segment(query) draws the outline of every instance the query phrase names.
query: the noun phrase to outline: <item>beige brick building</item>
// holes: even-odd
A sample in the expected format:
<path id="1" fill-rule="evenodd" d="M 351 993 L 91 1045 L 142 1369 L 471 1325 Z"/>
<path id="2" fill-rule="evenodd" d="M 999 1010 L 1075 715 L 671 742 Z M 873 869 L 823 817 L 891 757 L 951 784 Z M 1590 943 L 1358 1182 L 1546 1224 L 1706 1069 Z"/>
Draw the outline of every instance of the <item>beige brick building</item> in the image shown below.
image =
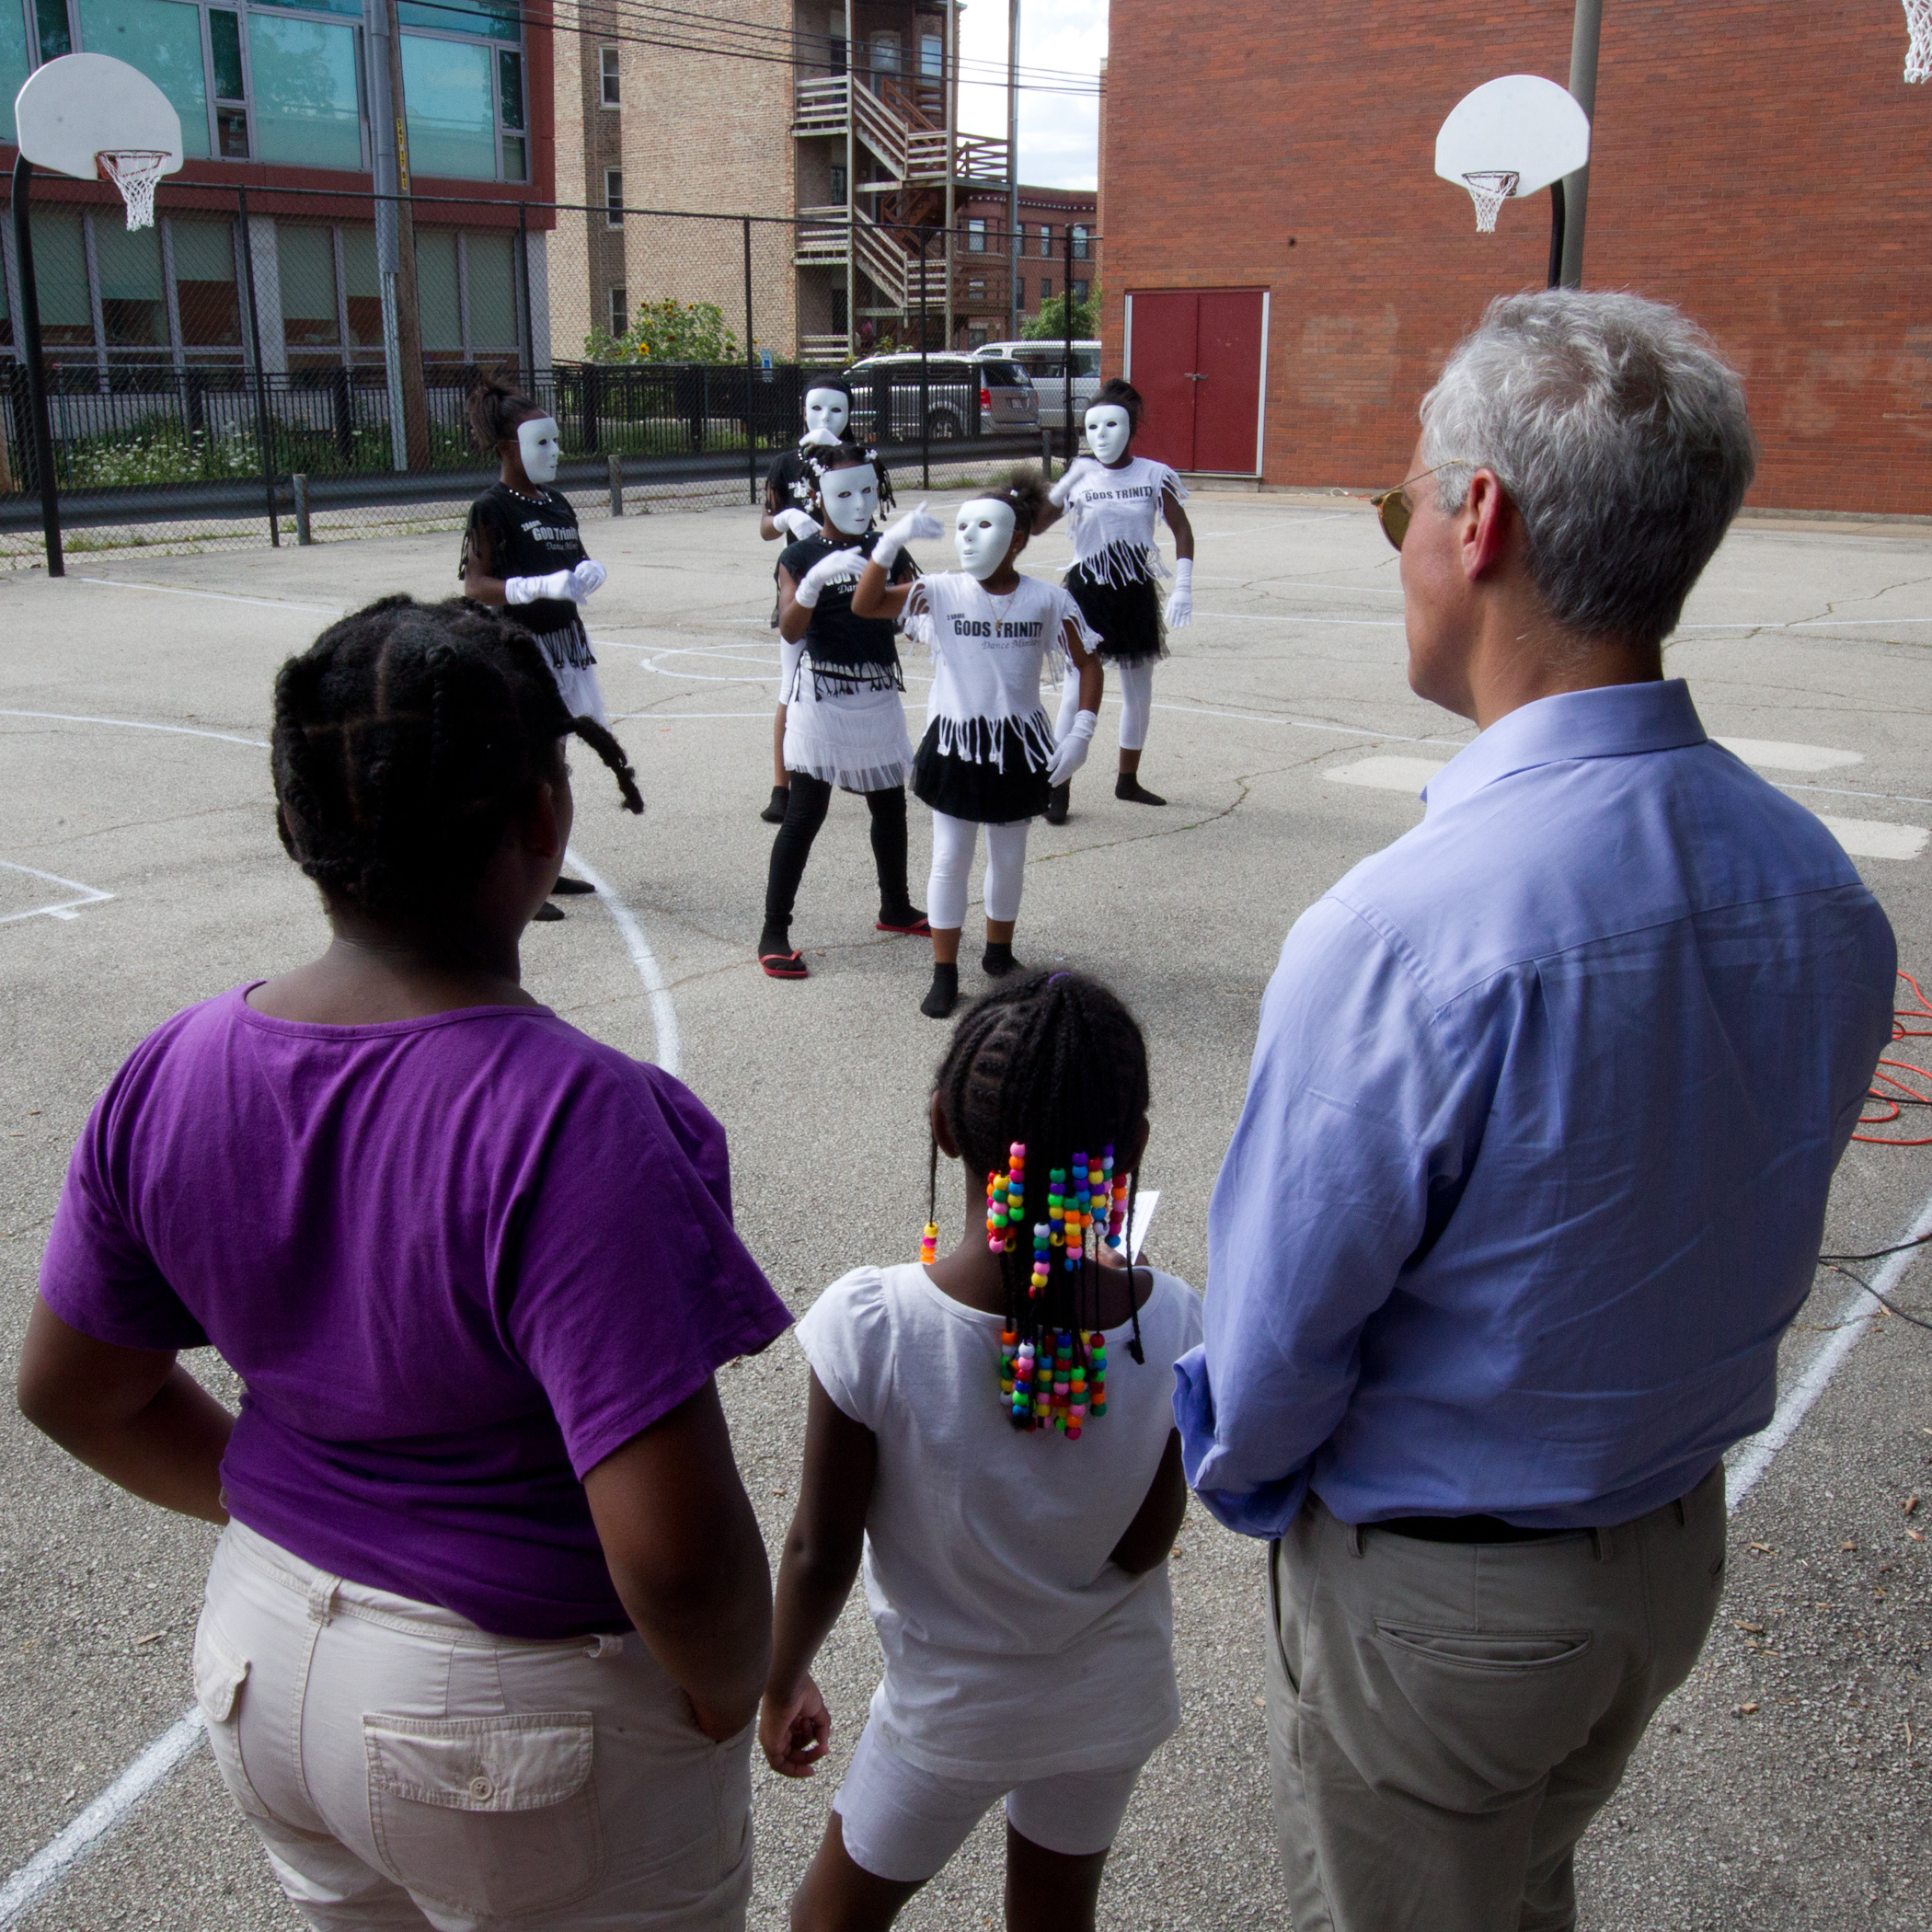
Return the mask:
<path id="1" fill-rule="evenodd" d="M 559 214 L 548 254 L 552 329 L 557 359 L 576 360 L 593 328 L 618 335 L 646 305 L 667 300 L 714 303 L 741 343 L 745 334 L 748 215 L 753 342 L 776 361 L 841 362 L 875 341 L 917 335 L 921 308 L 920 247 L 925 249 L 924 307 L 934 346 L 967 337 L 964 206 L 1005 188 L 1007 144 L 958 132 L 955 40 L 960 0 L 692 0 L 679 29 L 640 29 L 632 11 L 583 6 L 581 32 L 558 32 L 555 90 L 558 201 L 586 209 Z"/>

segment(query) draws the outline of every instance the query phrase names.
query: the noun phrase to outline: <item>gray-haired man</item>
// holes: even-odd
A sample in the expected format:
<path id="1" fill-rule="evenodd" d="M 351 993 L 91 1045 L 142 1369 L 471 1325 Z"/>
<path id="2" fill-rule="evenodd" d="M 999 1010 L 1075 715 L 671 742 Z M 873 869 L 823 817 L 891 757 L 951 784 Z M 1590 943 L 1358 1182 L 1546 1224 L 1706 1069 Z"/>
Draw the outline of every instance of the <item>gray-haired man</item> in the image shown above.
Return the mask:
<path id="1" fill-rule="evenodd" d="M 1269 1735 L 1295 1932 L 1561 1932 L 1576 1923 L 1571 1854 L 1657 1708 L 1696 1662 L 1720 1593 L 1726 1545 L 1721 1454 L 1771 1416 L 1778 1339 L 1808 1294 L 1831 1179 L 1890 1028 L 1894 946 L 1885 917 L 1824 827 L 1707 738 L 1683 684 L 1662 680 L 1662 643 L 1742 499 L 1755 459 L 1740 384 L 1698 329 L 1675 311 L 1629 295 L 1556 293 L 1498 301 L 1429 394 L 1408 482 L 1379 503 L 1401 558 L 1412 688 L 1481 727 L 1429 786 L 1424 823 L 1352 872 L 1296 923 L 1267 995 L 1247 1103 L 1211 1208 L 1205 1345 L 1179 1363 L 1177 1402 L 1190 1480 L 1223 1521 L 1273 1543 Z"/>

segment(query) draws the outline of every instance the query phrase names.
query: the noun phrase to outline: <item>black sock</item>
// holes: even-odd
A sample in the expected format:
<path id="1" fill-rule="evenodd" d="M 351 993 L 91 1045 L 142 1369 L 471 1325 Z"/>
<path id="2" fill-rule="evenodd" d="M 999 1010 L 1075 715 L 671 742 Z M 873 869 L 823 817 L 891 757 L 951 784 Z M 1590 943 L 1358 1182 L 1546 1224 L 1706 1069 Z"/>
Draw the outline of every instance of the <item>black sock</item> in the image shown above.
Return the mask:
<path id="1" fill-rule="evenodd" d="M 935 963 L 932 984 L 921 1005 L 921 1013 L 936 1018 L 949 1017 L 958 1003 L 959 980 L 957 964 Z"/>
<path id="2" fill-rule="evenodd" d="M 789 955 L 793 950 L 788 936 L 788 923 L 776 924 L 767 921 L 762 929 L 756 951 L 760 959 L 774 955 Z"/>
<path id="3" fill-rule="evenodd" d="M 1018 970 L 1018 964 L 1014 956 L 1010 942 L 995 942 L 988 940 L 982 958 L 983 971 L 991 976 L 1000 977 Z"/>
<path id="4" fill-rule="evenodd" d="M 1117 776 L 1116 799 L 1162 807 L 1167 801 L 1165 798 L 1149 790 L 1141 785 L 1137 774 L 1121 773 Z"/>

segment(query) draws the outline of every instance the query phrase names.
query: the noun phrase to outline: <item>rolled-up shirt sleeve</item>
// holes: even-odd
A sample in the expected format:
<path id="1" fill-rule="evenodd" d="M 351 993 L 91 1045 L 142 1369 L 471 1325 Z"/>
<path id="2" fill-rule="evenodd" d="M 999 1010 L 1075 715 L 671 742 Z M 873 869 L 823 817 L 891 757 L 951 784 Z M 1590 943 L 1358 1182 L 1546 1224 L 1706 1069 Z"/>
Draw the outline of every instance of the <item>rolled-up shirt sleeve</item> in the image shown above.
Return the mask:
<path id="1" fill-rule="evenodd" d="M 1300 1505 L 1322 1448 L 1341 1420 L 1359 1376 L 1364 1327 L 1386 1303 L 1455 1187 L 1464 1162 L 1462 1088 L 1415 965 L 1397 940 L 1331 895 L 1309 908 L 1289 935 L 1266 995 L 1245 1107 L 1212 1197 L 1203 1343 L 1177 1363 L 1176 1410 L 1190 1482 L 1214 1514 L 1235 1530 L 1259 1536 L 1279 1536 Z"/>

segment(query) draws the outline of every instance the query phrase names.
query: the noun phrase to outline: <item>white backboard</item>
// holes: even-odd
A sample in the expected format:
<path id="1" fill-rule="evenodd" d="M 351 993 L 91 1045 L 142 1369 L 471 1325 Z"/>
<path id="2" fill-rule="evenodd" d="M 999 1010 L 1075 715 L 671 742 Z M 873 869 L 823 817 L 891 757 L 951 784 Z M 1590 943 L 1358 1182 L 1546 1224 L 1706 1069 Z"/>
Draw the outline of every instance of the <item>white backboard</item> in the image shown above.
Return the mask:
<path id="1" fill-rule="evenodd" d="M 157 85 L 129 63 L 100 53 L 80 52 L 50 61 L 30 74 L 16 97 L 15 112 L 19 148 L 35 166 L 85 179 L 101 178 L 96 157 L 102 151 L 150 150 L 168 155 L 163 173 L 178 171 L 183 160 L 179 115 Z"/>
<path id="2" fill-rule="evenodd" d="M 1529 196 L 1586 165 L 1590 151 L 1591 125 L 1581 106 L 1562 86 L 1535 75 L 1512 75 L 1485 83 L 1459 101 L 1443 123 L 1436 144 L 1435 170 L 1443 178 L 1466 187 L 1470 175 L 1516 175 L 1515 196 Z"/>

